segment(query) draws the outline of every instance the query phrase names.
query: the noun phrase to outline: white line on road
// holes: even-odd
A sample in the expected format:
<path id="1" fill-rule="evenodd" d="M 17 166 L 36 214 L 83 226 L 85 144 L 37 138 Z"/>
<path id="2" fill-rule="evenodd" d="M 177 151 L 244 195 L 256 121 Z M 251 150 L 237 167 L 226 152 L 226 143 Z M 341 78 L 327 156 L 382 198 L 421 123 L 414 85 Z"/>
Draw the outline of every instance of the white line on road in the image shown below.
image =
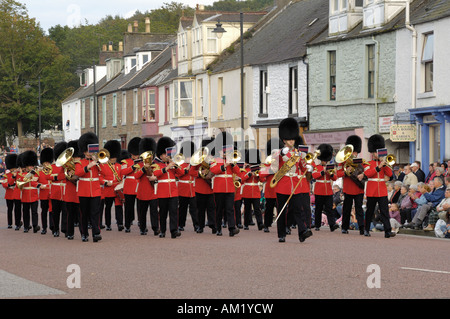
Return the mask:
<path id="1" fill-rule="evenodd" d="M 448 271 L 433 270 L 427 269 L 412 268 L 406 267 L 399 267 L 402 269 L 407 270 L 411 270 L 427 272 L 437 273 L 450 274 L 450 272 Z"/>

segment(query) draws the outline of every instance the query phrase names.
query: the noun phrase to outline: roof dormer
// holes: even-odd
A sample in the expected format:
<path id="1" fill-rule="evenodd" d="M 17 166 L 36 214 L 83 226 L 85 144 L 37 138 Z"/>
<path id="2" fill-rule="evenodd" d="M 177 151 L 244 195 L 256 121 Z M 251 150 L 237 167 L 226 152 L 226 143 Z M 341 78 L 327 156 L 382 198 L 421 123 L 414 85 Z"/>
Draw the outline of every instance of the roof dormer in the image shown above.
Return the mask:
<path id="1" fill-rule="evenodd" d="M 363 28 L 366 29 L 381 27 L 385 24 L 390 22 L 399 12 L 405 8 L 407 2 L 411 2 L 411 0 L 364 0 L 363 17 Z"/>
<path id="2" fill-rule="evenodd" d="M 363 4 L 364 0 L 329 0 L 329 35 L 331 36 L 349 32 L 351 30 L 363 19 Z"/>

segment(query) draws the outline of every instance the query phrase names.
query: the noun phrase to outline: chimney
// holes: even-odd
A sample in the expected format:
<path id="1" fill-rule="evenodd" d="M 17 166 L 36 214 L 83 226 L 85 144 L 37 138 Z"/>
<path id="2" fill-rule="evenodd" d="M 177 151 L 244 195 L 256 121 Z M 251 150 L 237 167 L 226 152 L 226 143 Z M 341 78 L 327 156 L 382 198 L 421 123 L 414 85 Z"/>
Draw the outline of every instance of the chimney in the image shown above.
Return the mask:
<path id="1" fill-rule="evenodd" d="M 150 19 L 151 18 L 147 17 L 145 19 L 145 31 L 146 33 L 150 33 Z"/>
<path id="2" fill-rule="evenodd" d="M 134 28 L 133 32 L 138 32 L 138 22 L 136 19 L 134 22 Z"/>
<path id="3" fill-rule="evenodd" d="M 109 40 L 108 51 L 113 51 L 113 43 L 114 42 L 110 41 Z"/>
<path id="4" fill-rule="evenodd" d="M 117 51 L 122 52 L 123 52 L 123 43 L 121 40 L 119 43 L 119 50 Z"/>
<path id="5" fill-rule="evenodd" d="M 102 47 L 102 51 L 104 52 L 107 51 L 107 46 L 105 43 Z"/>
<path id="6" fill-rule="evenodd" d="M 133 32 L 132 28 L 132 24 L 130 22 L 128 25 L 128 33 L 132 33 Z"/>

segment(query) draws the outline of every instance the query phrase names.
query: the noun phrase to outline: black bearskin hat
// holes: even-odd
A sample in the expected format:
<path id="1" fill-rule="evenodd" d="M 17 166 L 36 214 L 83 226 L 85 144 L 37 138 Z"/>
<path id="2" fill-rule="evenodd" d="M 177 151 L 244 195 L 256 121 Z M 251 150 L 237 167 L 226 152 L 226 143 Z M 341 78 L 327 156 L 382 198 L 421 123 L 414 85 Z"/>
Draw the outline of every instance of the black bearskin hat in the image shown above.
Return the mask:
<path id="1" fill-rule="evenodd" d="M 285 118 L 280 122 L 279 127 L 279 136 L 281 140 L 294 140 L 298 138 L 299 134 L 299 123 L 293 118 Z"/>
<path id="2" fill-rule="evenodd" d="M 17 162 L 18 155 L 16 154 L 8 154 L 5 159 L 6 168 L 9 169 L 13 169 L 18 167 Z"/>
<path id="3" fill-rule="evenodd" d="M 245 155 L 245 163 L 252 164 L 261 164 L 260 155 L 260 153 L 258 149 L 253 149 L 255 148 L 246 150 Z"/>
<path id="4" fill-rule="evenodd" d="M 304 141 L 302 137 L 303 136 L 298 135 L 295 139 L 295 143 L 294 147 L 297 148 L 298 148 L 299 145 L 305 145 Z"/>
<path id="5" fill-rule="evenodd" d="M 280 149 L 284 147 L 284 145 L 283 141 L 279 138 L 273 138 L 269 140 L 266 145 L 266 156 L 272 155 L 270 154 L 273 152 L 271 151 Z"/>
<path id="6" fill-rule="evenodd" d="M 80 136 L 79 141 L 78 139 L 79 152 L 84 154 L 84 153 L 88 151 L 88 145 L 93 144 L 98 144 L 99 142 L 98 137 L 95 133 L 91 132 L 87 132 Z"/>
<path id="7" fill-rule="evenodd" d="M 320 155 L 317 157 L 319 160 L 327 162 L 331 160 L 333 155 L 333 147 L 329 144 L 320 144 L 318 147 L 319 152 L 320 150 Z"/>
<path id="8" fill-rule="evenodd" d="M 85 155 L 81 154 L 80 155 L 78 144 L 78 140 L 72 140 L 67 143 L 67 147 L 69 148 L 73 148 L 74 150 L 73 158 L 74 157 L 82 157 Z"/>
<path id="9" fill-rule="evenodd" d="M 110 154 L 110 158 L 114 158 L 118 159 L 120 155 L 121 149 L 121 145 L 119 141 L 115 140 L 110 140 L 105 143 L 104 148 L 108 150 Z"/>
<path id="10" fill-rule="evenodd" d="M 33 166 L 37 166 L 38 164 L 38 158 L 36 152 L 30 150 L 24 152 L 23 155 L 22 159 L 24 167 Z"/>
<path id="11" fill-rule="evenodd" d="M 127 149 L 130 154 L 133 155 L 139 155 L 142 153 L 139 153 L 139 145 L 141 138 L 139 137 L 134 137 L 129 141 Z"/>
<path id="12" fill-rule="evenodd" d="M 223 147 L 227 145 L 234 145 L 234 142 L 233 137 L 230 133 L 226 132 L 222 132 L 216 136 L 214 144 L 215 144 L 215 154 L 218 155 L 220 150 L 221 152 L 223 148 Z"/>
<path id="13" fill-rule="evenodd" d="M 54 152 L 54 158 L 57 159 L 61 153 L 63 153 L 68 147 L 68 143 L 63 141 L 56 144 L 55 145 L 53 150 Z"/>
<path id="14" fill-rule="evenodd" d="M 385 141 L 384 137 L 378 134 L 375 134 L 370 137 L 368 141 L 368 149 L 369 153 L 373 153 L 377 151 L 377 149 L 385 148 Z"/>
<path id="15" fill-rule="evenodd" d="M 148 137 L 145 137 L 141 139 L 139 143 L 139 154 L 141 154 L 145 152 L 150 151 L 154 154 L 155 154 L 157 145 L 156 141 L 152 138 Z"/>
<path id="16" fill-rule="evenodd" d="M 18 154 L 16 163 L 16 167 L 19 168 L 25 168 L 23 161 L 23 153 L 19 153 L 21 154 Z"/>
<path id="17" fill-rule="evenodd" d="M 215 152 L 215 142 L 214 138 L 210 137 L 205 137 L 202 139 L 201 146 L 202 147 L 207 147 L 210 155 L 214 156 Z"/>
<path id="18" fill-rule="evenodd" d="M 187 158 L 191 157 L 195 152 L 195 147 L 196 149 L 195 143 L 191 141 L 185 141 L 181 143 L 180 149 L 180 153 L 184 155 Z"/>
<path id="19" fill-rule="evenodd" d="M 117 160 L 117 162 L 120 162 L 127 159 L 131 158 L 131 155 L 129 151 L 125 149 L 122 149 L 120 153 L 120 157 Z"/>
<path id="20" fill-rule="evenodd" d="M 52 148 L 44 148 L 40 153 L 40 163 L 42 164 L 46 162 L 51 163 L 53 163 L 54 159 L 54 152 Z"/>
<path id="21" fill-rule="evenodd" d="M 348 137 L 345 144 L 347 145 L 349 144 L 353 146 L 353 148 L 354 152 L 359 153 L 361 153 L 362 145 L 362 141 L 360 137 L 356 135 L 352 135 Z"/>
<path id="22" fill-rule="evenodd" d="M 158 140 L 156 150 L 156 156 L 159 157 L 160 155 L 165 153 L 167 148 L 175 146 L 175 142 L 169 137 L 167 137 L 163 136 Z"/>

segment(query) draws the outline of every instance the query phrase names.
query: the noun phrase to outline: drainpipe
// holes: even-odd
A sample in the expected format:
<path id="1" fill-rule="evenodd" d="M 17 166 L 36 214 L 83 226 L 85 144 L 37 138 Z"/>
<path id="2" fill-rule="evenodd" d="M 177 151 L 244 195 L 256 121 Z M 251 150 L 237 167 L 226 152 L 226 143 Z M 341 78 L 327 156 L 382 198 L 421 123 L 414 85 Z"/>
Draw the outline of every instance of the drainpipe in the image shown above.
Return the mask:
<path id="1" fill-rule="evenodd" d="M 412 32 L 412 42 L 413 40 L 412 49 L 412 63 L 411 86 L 411 106 L 412 108 L 416 108 L 416 72 L 417 56 L 416 51 L 417 53 L 417 32 L 415 28 L 411 25 L 410 20 L 410 0 L 406 1 L 405 16 L 406 14 L 405 21 L 405 27 Z"/>
<path id="2" fill-rule="evenodd" d="M 380 54 L 379 41 L 375 40 L 375 38 L 372 34 L 372 40 L 376 45 L 377 54 L 376 63 L 376 77 L 375 82 L 376 80 L 374 96 L 375 104 L 375 118 L 376 122 L 375 124 L 376 128 L 376 132 L 379 133 L 379 111 L 378 100 L 379 80 L 379 74 Z"/>

